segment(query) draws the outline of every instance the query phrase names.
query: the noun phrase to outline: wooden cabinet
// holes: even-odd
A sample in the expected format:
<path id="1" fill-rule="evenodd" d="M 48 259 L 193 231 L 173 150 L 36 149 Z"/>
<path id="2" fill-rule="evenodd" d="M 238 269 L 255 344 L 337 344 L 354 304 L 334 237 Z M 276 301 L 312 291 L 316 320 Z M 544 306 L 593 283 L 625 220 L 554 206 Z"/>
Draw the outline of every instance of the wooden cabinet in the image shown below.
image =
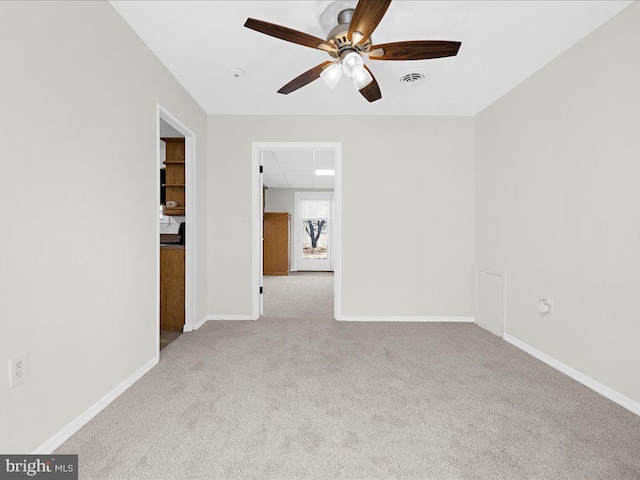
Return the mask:
<path id="1" fill-rule="evenodd" d="M 289 269 L 289 214 L 285 212 L 283 213 L 264 213 L 263 220 L 263 225 L 264 229 L 263 234 L 264 240 L 263 247 L 263 271 L 264 275 L 288 275 Z"/>
<path id="2" fill-rule="evenodd" d="M 160 138 L 166 144 L 165 175 L 165 183 L 161 186 L 165 191 L 165 202 L 173 201 L 177 203 L 177 207 L 171 207 L 163 206 L 163 214 L 170 216 L 185 216 L 186 199 L 185 192 L 186 177 L 185 172 L 185 138 Z"/>
<path id="3" fill-rule="evenodd" d="M 160 246 L 160 329 L 163 331 L 177 331 L 182 332 L 185 321 L 185 249 L 183 245 Z"/>

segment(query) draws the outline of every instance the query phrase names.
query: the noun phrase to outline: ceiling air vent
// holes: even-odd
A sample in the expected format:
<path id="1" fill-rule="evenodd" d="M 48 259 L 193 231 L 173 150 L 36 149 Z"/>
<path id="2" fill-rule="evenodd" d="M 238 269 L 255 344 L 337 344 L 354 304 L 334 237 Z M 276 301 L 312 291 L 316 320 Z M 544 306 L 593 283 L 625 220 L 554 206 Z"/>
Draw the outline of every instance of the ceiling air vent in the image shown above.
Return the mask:
<path id="1" fill-rule="evenodd" d="M 416 85 L 422 83 L 426 81 L 427 77 L 424 73 L 420 72 L 411 72 L 402 75 L 399 80 L 400 83 L 404 85 Z"/>

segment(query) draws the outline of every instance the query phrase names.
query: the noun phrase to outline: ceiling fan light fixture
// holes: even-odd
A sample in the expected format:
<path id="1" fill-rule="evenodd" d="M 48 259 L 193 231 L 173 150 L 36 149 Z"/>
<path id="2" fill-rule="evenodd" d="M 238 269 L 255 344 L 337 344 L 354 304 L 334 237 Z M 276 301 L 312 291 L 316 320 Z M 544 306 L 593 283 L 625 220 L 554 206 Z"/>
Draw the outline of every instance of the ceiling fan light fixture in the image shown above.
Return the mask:
<path id="1" fill-rule="evenodd" d="M 327 29 L 334 24 L 336 13 L 338 24 L 330 29 L 326 40 L 283 26 L 249 17 L 243 26 L 257 32 L 289 42 L 328 53 L 332 60 L 321 63 L 303 73 L 281 88 L 278 93 L 286 95 L 295 91 L 322 77 L 330 88 L 335 87 L 341 75 L 337 69 L 352 79 L 355 87 L 369 103 L 382 99 L 382 95 L 378 83 L 362 58 L 365 54 L 370 60 L 384 61 L 424 60 L 456 56 L 461 46 L 460 41 L 430 40 L 421 40 L 394 42 L 374 45 L 371 37 L 393 0 L 358 0 L 354 9 L 352 3 L 357 0 L 334 0 L 321 16 L 321 22 L 325 27 L 323 18 L 332 17 Z M 407 79 L 417 83 L 417 77 L 412 76 Z"/>
<path id="2" fill-rule="evenodd" d="M 359 54 L 354 52 L 349 52 L 342 60 L 342 67 L 344 72 L 348 77 L 352 77 L 357 72 L 363 69 L 364 64 L 363 60 Z"/>
<path id="3" fill-rule="evenodd" d="M 373 80 L 372 76 L 367 69 L 363 68 L 358 69 L 351 78 L 356 89 L 356 90 L 360 90 L 370 84 Z"/>
<path id="4" fill-rule="evenodd" d="M 329 88 L 333 89 L 337 84 L 341 77 L 342 73 L 342 68 L 338 62 L 337 62 L 324 69 L 320 74 L 320 76 L 325 82 Z"/>

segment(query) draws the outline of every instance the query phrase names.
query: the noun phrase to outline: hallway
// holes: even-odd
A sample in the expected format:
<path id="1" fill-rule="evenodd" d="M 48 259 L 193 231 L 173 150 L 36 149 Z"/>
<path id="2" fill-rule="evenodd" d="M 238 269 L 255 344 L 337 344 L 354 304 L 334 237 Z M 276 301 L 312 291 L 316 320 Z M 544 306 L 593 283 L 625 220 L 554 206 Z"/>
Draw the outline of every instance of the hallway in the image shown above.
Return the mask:
<path id="1" fill-rule="evenodd" d="M 264 317 L 271 318 L 294 318 L 326 320 L 333 319 L 333 294 L 334 276 L 332 272 L 290 272 L 288 276 L 264 276 Z"/>

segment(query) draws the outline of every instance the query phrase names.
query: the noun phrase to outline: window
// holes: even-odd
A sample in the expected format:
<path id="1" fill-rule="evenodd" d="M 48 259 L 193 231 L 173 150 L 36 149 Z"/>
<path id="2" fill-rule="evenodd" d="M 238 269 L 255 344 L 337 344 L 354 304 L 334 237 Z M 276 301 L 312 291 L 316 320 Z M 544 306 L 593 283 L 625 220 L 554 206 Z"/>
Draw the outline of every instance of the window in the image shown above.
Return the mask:
<path id="1" fill-rule="evenodd" d="M 329 220 L 330 206 L 330 201 L 323 199 L 302 199 L 301 204 L 302 242 L 302 259 L 328 259 Z"/>

